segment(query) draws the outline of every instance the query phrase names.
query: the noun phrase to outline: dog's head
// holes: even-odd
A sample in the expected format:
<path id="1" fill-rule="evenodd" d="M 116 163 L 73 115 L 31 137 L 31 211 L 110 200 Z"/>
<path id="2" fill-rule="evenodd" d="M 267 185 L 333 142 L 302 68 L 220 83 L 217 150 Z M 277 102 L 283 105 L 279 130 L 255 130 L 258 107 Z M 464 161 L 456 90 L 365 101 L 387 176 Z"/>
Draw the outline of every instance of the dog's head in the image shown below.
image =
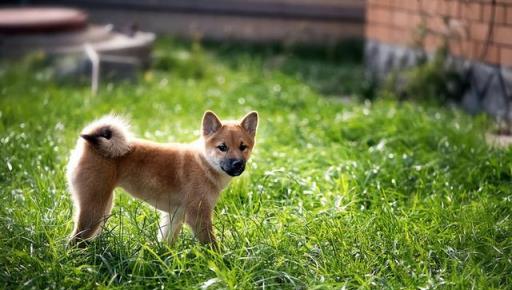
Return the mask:
<path id="1" fill-rule="evenodd" d="M 229 121 L 221 122 L 219 118 L 211 111 L 206 111 L 203 117 L 202 126 L 202 133 L 204 141 L 205 151 L 206 157 L 213 166 L 231 176 L 238 176 L 244 171 L 246 163 L 250 156 L 252 150 L 255 144 L 255 136 L 258 123 L 258 116 L 257 112 L 250 112 L 239 121 Z"/>

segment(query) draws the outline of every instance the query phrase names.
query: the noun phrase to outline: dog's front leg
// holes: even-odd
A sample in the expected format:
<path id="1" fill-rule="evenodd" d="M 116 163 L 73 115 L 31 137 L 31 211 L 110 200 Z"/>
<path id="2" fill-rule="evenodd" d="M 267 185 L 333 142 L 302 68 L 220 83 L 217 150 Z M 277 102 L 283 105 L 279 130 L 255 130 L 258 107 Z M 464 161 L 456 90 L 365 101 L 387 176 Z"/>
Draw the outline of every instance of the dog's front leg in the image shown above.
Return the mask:
<path id="1" fill-rule="evenodd" d="M 160 212 L 160 225 L 158 233 L 158 240 L 161 242 L 165 240 L 170 244 L 173 244 L 177 238 L 181 230 L 185 215 L 185 210 L 181 207 L 174 208 L 170 208 L 168 212 Z"/>
<path id="2" fill-rule="evenodd" d="M 210 244 L 213 248 L 217 248 L 215 236 L 213 231 L 212 216 L 212 209 L 206 201 L 204 200 L 190 204 L 187 208 L 186 218 L 187 224 L 189 224 L 198 240 L 203 244 Z"/>

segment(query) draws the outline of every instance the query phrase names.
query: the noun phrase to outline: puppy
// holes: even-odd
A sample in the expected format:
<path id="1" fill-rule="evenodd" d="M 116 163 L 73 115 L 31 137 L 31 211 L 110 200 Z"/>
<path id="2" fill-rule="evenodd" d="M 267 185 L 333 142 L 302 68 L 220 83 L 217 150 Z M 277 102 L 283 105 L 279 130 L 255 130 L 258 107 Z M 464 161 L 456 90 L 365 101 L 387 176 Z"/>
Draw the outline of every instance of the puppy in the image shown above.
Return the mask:
<path id="1" fill-rule="evenodd" d="M 212 212 L 220 193 L 227 185 L 232 177 L 242 174 L 255 144 L 255 137 L 258 124 L 258 113 L 253 111 L 238 121 L 221 122 L 213 112 L 207 111 L 202 119 L 202 136 L 197 142 L 190 144 L 161 144 L 132 138 L 128 126 L 122 119 L 112 116 L 107 116 L 87 126 L 83 131 L 72 154 L 68 165 L 67 176 L 75 208 L 74 229 L 70 239 L 72 245 L 92 238 L 98 234 L 110 214 L 113 201 L 113 190 L 119 186 L 135 197 L 145 201 L 160 211 L 161 217 L 159 232 L 159 240 L 167 240 L 170 244 L 176 239 L 184 222 L 190 226 L 200 243 L 216 245 L 212 224 Z"/>

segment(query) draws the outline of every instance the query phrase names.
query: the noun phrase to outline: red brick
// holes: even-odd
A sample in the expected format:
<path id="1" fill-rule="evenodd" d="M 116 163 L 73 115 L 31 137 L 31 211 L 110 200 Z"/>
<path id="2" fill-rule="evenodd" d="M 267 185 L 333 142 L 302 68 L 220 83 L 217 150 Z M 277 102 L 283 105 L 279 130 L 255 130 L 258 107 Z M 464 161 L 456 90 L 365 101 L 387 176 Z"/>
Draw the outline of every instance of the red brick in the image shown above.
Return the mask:
<path id="1" fill-rule="evenodd" d="M 396 10 L 393 14 L 393 19 L 392 19 L 394 27 L 395 26 L 405 28 L 410 26 L 409 20 L 410 16 L 410 12 L 398 10 Z"/>
<path id="2" fill-rule="evenodd" d="M 440 14 L 444 16 L 459 17 L 460 13 L 459 14 L 460 0 L 442 0 L 438 5 L 438 14 Z"/>
<path id="3" fill-rule="evenodd" d="M 418 31 L 419 25 L 424 25 L 427 29 L 427 36 L 422 39 L 424 48 L 429 51 L 434 51 L 443 45 L 445 41 L 449 41 L 449 47 L 452 54 L 470 59 L 475 59 L 485 62 L 495 64 L 503 63 L 512 67 L 512 0 L 496 0 L 497 6 L 492 6 L 492 0 L 367 0 L 367 20 L 366 33 L 367 37 L 386 43 L 410 45 L 414 45 L 414 38 L 419 36 Z M 493 18 L 495 22 L 490 40 L 491 42 L 487 43 L 491 26 L 490 22 Z"/>
<path id="4" fill-rule="evenodd" d="M 448 11 L 447 15 L 453 17 L 459 17 L 460 15 L 460 9 L 461 5 L 460 1 L 456 0 L 457 1 L 451 1 L 447 2 L 448 4 Z"/>
<path id="5" fill-rule="evenodd" d="M 429 15 L 437 15 L 438 13 L 439 0 L 430 0 L 426 1 L 422 1 L 421 3 L 421 7 L 422 11 L 423 12 Z"/>
<path id="6" fill-rule="evenodd" d="M 470 58 L 472 57 L 473 49 L 473 42 L 465 40 L 451 40 L 449 44 L 450 51 L 452 54 L 457 56 Z"/>
<path id="7" fill-rule="evenodd" d="M 404 4 L 404 8 L 410 11 L 412 11 L 416 12 L 420 10 L 420 0 L 407 0 Z"/>
<path id="8" fill-rule="evenodd" d="M 482 41 L 486 41 L 488 39 L 489 35 L 490 25 L 486 23 L 472 22 L 469 27 L 470 27 L 470 38 L 476 40 Z"/>
<path id="9" fill-rule="evenodd" d="M 437 5 L 437 14 L 439 15 L 448 16 L 449 14 L 449 1 L 439 1 Z"/>
<path id="10" fill-rule="evenodd" d="M 506 22 L 507 24 L 511 24 L 512 26 L 512 6 L 508 6 L 507 8 L 506 6 Z"/>
<path id="11" fill-rule="evenodd" d="M 482 9 L 482 5 L 481 3 L 469 2 L 463 2 L 461 8 L 461 18 L 465 19 L 474 20 L 479 20 L 481 19 Z"/>
<path id="12" fill-rule="evenodd" d="M 409 0 L 395 0 L 395 2 L 393 6 L 394 7 L 400 9 L 405 9 L 406 3 Z"/>
<path id="13" fill-rule="evenodd" d="M 430 31 L 437 33 L 447 34 L 448 32 L 448 28 L 443 18 L 442 17 L 434 16 L 433 17 L 429 17 L 427 21 L 427 26 Z"/>
<path id="14" fill-rule="evenodd" d="M 494 10 L 494 23 L 506 23 L 506 7 L 502 5 L 498 5 L 494 6 L 490 3 L 486 3 L 484 4 L 483 5 L 482 15 L 482 19 L 484 22 L 488 22 L 492 20 L 493 12 Z"/>
<path id="15" fill-rule="evenodd" d="M 410 39 L 411 31 L 409 30 L 393 28 L 390 32 L 390 40 L 394 43 L 399 44 L 406 45 L 410 43 Z"/>
<path id="16" fill-rule="evenodd" d="M 379 8 L 375 8 L 369 9 L 368 13 L 368 17 L 367 21 L 371 23 L 390 24 L 391 24 L 392 18 L 392 10 L 388 8 L 380 7 Z"/>
<path id="17" fill-rule="evenodd" d="M 495 25 L 494 29 L 493 38 L 494 42 L 502 44 L 505 44 L 512 45 L 512 26 L 496 25 Z"/>
<path id="18" fill-rule="evenodd" d="M 381 0 L 381 3 L 383 3 L 383 5 L 391 7 L 393 7 L 394 1 L 395 0 Z"/>
<path id="19" fill-rule="evenodd" d="M 512 67 L 512 48 L 506 47 L 501 47 L 500 50 L 500 64 L 503 66 Z"/>
<path id="20" fill-rule="evenodd" d="M 382 25 L 372 25 L 366 29 L 369 34 L 368 37 L 375 40 L 388 43 L 392 43 L 391 36 L 390 28 Z"/>
<path id="21" fill-rule="evenodd" d="M 474 42 L 473 47 L 473 53 L 472 51 L 473 58 L 478 60 L 483 61 L 488 63 L 497 64 L 500 62 L 499 50 L 499 47 L 495 45 L 490 43 L 486 45 L 486 43 L 480 42 Z"/>
<path id="22" fill-rule="evenodd" d="M 414 29 L 419 28 L 417 27 L 421 24 L 422 20 L 420 15 L 416 13 L 410 13 L 409 15 L 409 19 L 410 27 Z"/>
<path id="23" fill-rule="evenodd" d="M 396 10 L 396 8 L 401 9 L 405 8 L 404 7 L 404 2 L 407 0 L 394 0 L 392 4 L 392 5 Z"/>

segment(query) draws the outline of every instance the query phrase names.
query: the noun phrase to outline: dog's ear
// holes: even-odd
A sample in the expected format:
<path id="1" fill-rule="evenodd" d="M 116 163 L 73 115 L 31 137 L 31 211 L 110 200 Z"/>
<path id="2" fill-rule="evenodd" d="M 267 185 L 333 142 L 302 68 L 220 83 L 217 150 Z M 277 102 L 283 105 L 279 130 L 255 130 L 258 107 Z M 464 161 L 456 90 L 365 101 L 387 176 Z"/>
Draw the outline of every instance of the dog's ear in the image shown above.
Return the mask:
<path id="1" fill-rule="evenodd" d="M 211 111 L 206 111 L 204 114 L 202 124 L 202 130 L 203 136 L 208 136 L 218 131 L 222 126 L 222 124 L 218 117 Z"/>
<path id="2" fill-rule="evenodd" d="M 258 113 L 255 111 L 253 111 L 244 116 L 241 121 L 240 124 L 250 135 L 254 137 L 256 133 L 256 131 L 258 124 Z"/>

